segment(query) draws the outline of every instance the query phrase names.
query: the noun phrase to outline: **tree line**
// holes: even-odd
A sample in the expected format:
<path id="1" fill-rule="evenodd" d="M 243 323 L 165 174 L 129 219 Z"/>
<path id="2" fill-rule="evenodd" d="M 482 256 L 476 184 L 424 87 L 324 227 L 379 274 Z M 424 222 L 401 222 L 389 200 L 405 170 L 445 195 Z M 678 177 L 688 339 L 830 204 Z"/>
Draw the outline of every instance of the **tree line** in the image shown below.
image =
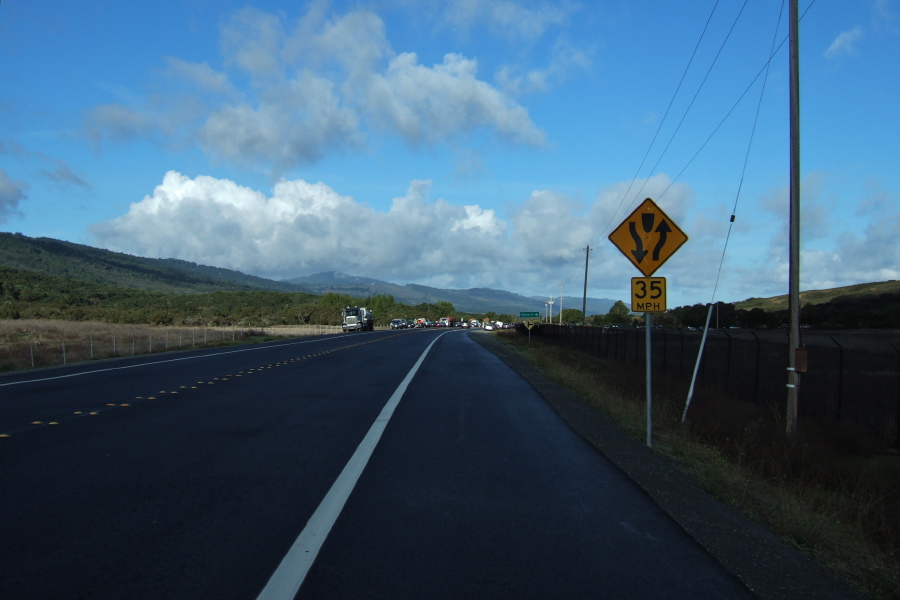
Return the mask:
<path id="1" fill-rule="evenodd" d="M 433 321 L 446 317 L 511 322 L 520 320 L 515 315 L 494 313 L 461 313 L 448 301 L 410 305 L 396 301 L 392 295 L 379 295 L 360 298 L 334 293 L 318 295 L 301 292 L 247 290 L 194 293 L 161 292 L 40 274 L 31 271 L 0 266 L 0 319 L 53 319 L 134 324 L 201 326 L 225 325 L 258 326 L 301 324 L 340 325 L 341 308 L 348 306 L 366 306 L 373 311 L 377 325 L 388 325 L 392 319 L 426 318 Z M 865 329 L 900 328 L 900 293 L 856 294 L 837 297 L 827 302 L 802 306 L 801 324 L 817 329 Z M 789 322 L 788 310 L 741 309 L 730 303 L 718 302 L 713 307 L 711 327 L 777 328 Z M 708 304 L 696 304 L 653 315 L 653 324 L 674 327 L 703 327 L 706 322 Z M 617 301 L 605 315 L 591 315 L 585 322 L 593 326 L 643 324 L 643 315 L 634 315 L 623 301 Z M 564 324 L 581 324 L 584 320 L 582 310 L 565 309 L 562 314 Z"/>
<path id="2" fill-rule="evenodd" d="M 443 317 L 470 318 L 513 321 L 512 315 L 459 313 L 450 302 L 424 303 L 412 306 L 397 302 L 391 294 L 357 298 L 343 294 L 330 293 L 319 295 L 300 292 L 254 291 L 217 291 L 202 293 L 172 293 L 146 290 L 38 274 L 33 272 L 0 266 L 0 319 L 54 319 L 74 321 L 95 321 L 126 324 L 205 326 L 237 325 L 246 327 L 303 324 L 336 325 L 341 324 L 341 309 L 348 306 L 365 306 L 374 312 L 376 325 L 388 325 L 392 319 L 424 318 L 435 321 Z"/>
<path id="3" fill-rule="evenodd" d="M 900 293 L 879 293 L 866 295 L 857 294 L 837 297 L 827 302 L 806 305 L 801 307 L 800 326 L 824 330 L 861 329 L 900 329 Z M 731 303 L 719 302 L 713 305 L 709 326 L 713 328 L 737 327 L 751 329 L 776 329 L 788 325 L 790 316 L 788 310 L 765 310 L 761 308 L 743 309 Z M 696 304 L 675 308 L 663 313 L 654 313 L 652 320 L 654 325 L 666 327 L 700 328 L 706 326 L 709 304 Z M 643 314 L 633 314 L 624 301 L 617 301 L 605 315 L 592 315 L 587 318 L 586 324 L 594 326 L 623 326 L 642 325 L 644 321 Z M 564 309 L 562 315 L 562 323 L 576 325 L 582 323 L 582 311 L 575 309 Z"/>

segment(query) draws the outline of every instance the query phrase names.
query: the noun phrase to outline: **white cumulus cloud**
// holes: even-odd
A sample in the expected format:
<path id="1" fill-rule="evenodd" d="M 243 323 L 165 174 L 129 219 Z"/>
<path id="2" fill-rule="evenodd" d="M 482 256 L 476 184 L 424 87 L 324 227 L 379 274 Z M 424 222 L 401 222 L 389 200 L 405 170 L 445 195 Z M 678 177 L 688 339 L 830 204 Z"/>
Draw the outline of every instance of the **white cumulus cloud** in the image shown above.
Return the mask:
<path id="1" fill-rule="evenodd" d="M 855 54 L 857 51 L 857 47 L 864 34 L 862 27 L 857 26 L 852 29 L 840 33 L 826 50 L 824 54 L 825 58 L 832 59 L 842 56 Z"/>
<path id="2" fill-rule="evenodd" d="M 26 184 L 14 181 L 4 169 L 0 168 L 0 223 L 4 223 L 13 215 L 17 214 L 19 205 L 26 197 Z"/>
<path id="3" fill-rule="evenodd" d="M 173 171 L 166 174 L 152 194 L 133 204 L 126 215 L 91 227 L 101 247 L 146 256 L 176 258 L 274 277 L 290 277 L 321 270 L 334 270 L 415 281 L 439 274 L 467 278 L 473 270 L 480 270 L 501 259 L 505 252 L 506 225 L 497 219 L 493 211 L 475 205 L 457 206 L 442 200 L 430 201 L 431 182 L 414 181 L 405 195 L 394 199 L 388 212 L 379 212 L 320 183 L 314 184 L 299 180 L 277 182 L 270 195 L 225 180 L 204 176 L 192 178 Z"/>
<path id="4" fill-rule="evenodd" d="M 622 202 L 629 184 L 621 183 L 601 191 L 587 203 L 550 190 L 533 190 L 504 220 L 493 210 L 474 204 L 455 204 L 442 198 L 433 198 L 431 181 L 412 181 L 405 193 L 392 199 L 387 210 L 377 210 L 322 183 L 281 179 L 268 193 L 210 176 L 190 177 L 170 170 L 155 189 L 118 218 L 94 225 L 91 229 L 99 247 L 144 256 L 181 259 L 277 279 L 333 270 L 400 283 L 416 283 L 452 288 L 492 287 L 524 292 L 557 294 L 561 281 L 568 295 L 577 295 L 583 283 L 585 246 L 592 245 L 590 289 L 595 290 L 622 290 L 638 272 L 605 237 L 634 209 L 630 202 Z M 719 276 L 718 300 L 735 301 L 754 295 L 785 293 L 787 272 L 786 217 L 762 214 L 746 228 L 764 226 L 771 236 L 768 245 L 748 243 L 746 230 L 734 229 L 722 273 L 718 271 L 729 220 L 729 205 L 715 211 L 693 212 L 694 192 L 686 183 L 673 184 L 663 173 L 636 183 L 640 198 L 651 197 L 690 238 L 666 263 L 664 274 L 681 295 L 708 301 Z M 877 187 L 859 202 L 860 214 L 869 219 L 863 229 L 839 234 L 834 248 L 824 247 L 816 235 L 803 238 L 802 288 L 819 289 L 868 280 L 900 279 L 900 243 L 896 236 L 900 223 L 896 199 Z M 25 193 L 0 170 L 0 206 L 12 212 Z M 807 224 L 815 230 L 819 211 L 814 175 L 807 186 Z M 778 201 L 778 215 L 784 212 L 786 190 L 780 189 L 761 199 L 762 204 Z"/>
<path id="5" fill-rule="evenodd" d="M 220 26 L 220 65 L 169 57 L 164 72 L 169 80 L 152 99 L 99 105 L 87 113 L 85 132 L 96 141 L 142 138 L 165 144 L 198 144 L 212 158 L 278 173 L 319 160 L 326 154 L 363 148 L 370 134 L 397 135 L 413 146 L 438 144 L 479 131 L 493 132 L 499 138 L 513 144 L 541 145 L 545 136 L 530 118 L 528 111 L 505 91 L 478 78 L 478 60 L 449 52 L 438 65 L 422 65 L 415 53 L 395 53 L 386 35 L 384 23 L 378 15 L 363 9 L 331 16 L 324 5 L 315 2 L 303 18 L 292 22 L 284 15 L 248 8 L 235 13 Z"/>

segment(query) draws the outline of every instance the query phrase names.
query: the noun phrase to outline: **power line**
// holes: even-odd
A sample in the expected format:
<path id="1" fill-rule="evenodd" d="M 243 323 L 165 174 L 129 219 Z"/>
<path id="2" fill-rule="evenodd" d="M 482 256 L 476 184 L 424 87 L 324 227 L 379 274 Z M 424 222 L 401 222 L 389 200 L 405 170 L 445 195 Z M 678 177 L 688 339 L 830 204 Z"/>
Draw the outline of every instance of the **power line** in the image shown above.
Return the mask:
<path id="1" fill-rule="evenodd" d="M 731 36 L 747 4 L 748 0 L 745 1 L 733 22 L 729 31 L 719 48 L 714 58 L 684 113 L 676 128 L 673 132 L 668 142 L 651 170 L 651 173 L 656 171 L 659 164 L 662 160 L 675 138 L 704 86 L 708 78 L 719 58 L 724 48 Z M 647 179 L 644 183 L 636 195 L 636 199 L 640 196 L 640 192 L 644 189 Z"/>
<path id="2" fill-rule="evenodd" d="M 596 244 L 610 228 L 613 221 L 627 199 L 629 193 L 634 185 L 647 158 L 663 126 L 666 121 L 671 108 L 680 90 L 686 76 L 691 66 L 716 10 L 719 0 L 716 0 L 688 62 L 674 91 L 665 112 L 649 145 L 630 183 L 616 209 L 612 214 L 608 222 L 601 232 L 600 236 L 591 243 Z"/>
<path id="3" fill-rule="evenodd" d="M 703 30 L 661 121 L 633 178 L 619 204 L 600 234 L 588 246 L 595 246 L 603 240 L 613 221 L 619 213 L 645 162 L 662 126 L 666 119 L 676 96 L 680 90 L 685 76 L 693 61 L 700 44 L 707 31 L 709 24 L 718 5 L 717 0 L 707 20 Z M 689 160 L 658 197 L 663 197 L 680 178 L 728 119 L 763 74 L 767 76 L 772 61 L 787 41 L 789 37 L 785 36 L 774 50 L 770 48 L 769 57 L 732 106 Z M 765 90 L 765 80 L 764 80 L 745 159 L 729 227 L 713 293 L 717 287 L 742 187 L 750 150 L 758 121 L 762 96 Z M 739 12 L 707 73 L 679 124 L 653 168 L 655 170 L 678 131 L 724 47 L 747 3 L 745 0 Z M 800 16 L 801 21 L 816 2 L 812 0 Z M 783 1 L 773 39 L 773 46 L 775 41 L 783 10 Z M 582 273 L 580 268 L 568 279 L 569 283 Z M 635 196 L 639 196 L 640 190 Z"/>

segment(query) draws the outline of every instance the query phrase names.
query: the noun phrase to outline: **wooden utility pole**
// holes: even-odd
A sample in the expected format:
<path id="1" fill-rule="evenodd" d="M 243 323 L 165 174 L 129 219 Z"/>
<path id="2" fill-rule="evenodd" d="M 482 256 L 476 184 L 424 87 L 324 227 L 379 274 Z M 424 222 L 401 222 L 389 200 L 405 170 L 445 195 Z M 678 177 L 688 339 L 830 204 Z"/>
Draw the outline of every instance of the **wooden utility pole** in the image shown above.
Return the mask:
<path id="1" fill-rule="evenodd" d="M 800 305 L 799 301 L 800 281 L 800 146 L 799 79 L 798 0 L 790 0 L 789 18 L 790 46 L 790 189 L 789 278 L 789 306 L 790 312 L 786 428 L 787 435 L 794 435 L 797 431 L 799 375 L 797 361 L 799 342 L 799 327 Z"/>

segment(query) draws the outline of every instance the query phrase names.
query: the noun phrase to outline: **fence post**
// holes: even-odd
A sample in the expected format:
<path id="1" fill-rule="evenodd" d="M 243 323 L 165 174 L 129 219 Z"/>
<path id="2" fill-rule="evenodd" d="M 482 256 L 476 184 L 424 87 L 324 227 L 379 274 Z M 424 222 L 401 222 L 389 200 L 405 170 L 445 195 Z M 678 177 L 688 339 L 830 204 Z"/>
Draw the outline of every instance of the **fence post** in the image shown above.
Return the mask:
<path id="1" fill-rule="evenodd" d="M 114 335 L 113 340 L 113 357 L 117 356 L 116 355 L 116 338 Z"/>
<path id="2" fill-rule="evenodd" d="M 640 345 L 640 338 L 641 340 L 640 332 L 635 331 L 635 364 L 640 364 L 641 360 Z M 646 342 L 646 337 L 645 340 Z"/>
<path id="3" fill-rule="evenodd" d="M 900 445 L 900 386 L 898 386 L 898 390 L 897 403 L 895 414 L 895 434 L 894 445 Z M 898 356 L 900 356 L 900 351 L 893 343 L 889 342 L 890 346 L 898 353 Z M 900 377 L 898 377 L 898 384 L 900 384 Z M 897 371 L 900 372 L 900 369 Z"/>
<path id="4" fill-rule="evenodd" d="M 731 367 L 732 347 L 732 337 L 728 333 L 726 329 L 721 330 L 728 340 L 727 345 L 728 349 L 727 351 L 725 373 L 724 384 L 724 388 L 723 392 L 726 396 L 728 393 L 728 385 L 730 380 L 731 374 L 730 365 Z"/>
<path id="5" fill-rule="evenodd" d="M 754 380 L 755 382 L 753 399 L 754 403 L 759 403 L 759 385 L 761 365 L 761 340 L 752 329 L 750 332 L 756 340 L 756 365 L 754 370 L 755 374 Z"/>
<path id="6" fill-rule="evenodd" d="M 152 353 L 152 334 L 148 336 L 149 338 L 149 340 L 148 353 Z"/>
<path id="7" fill-rule="evenodd" d="M 31 368 L 34 368 L 34 358 L 33 347 L 33 343 L 29 343 Z"/>
<path id="8" fill-rule="evenodd" d="M 62 362 L 64 366 L 66 363 L 66 354 L 65 343 L 63 340 L 62 345 Z"/>
<path id="9" fill-rule="evenodd" d="M 843 347 L 834 337 L 829 335 L 829 338 L 838 346 L 839 352 L 838 385 L 838 394 L 836 410 L 836 416 L 839 421 L 842 415 L 843 393 L 844 358 L 844 351 Z M 900 421 L 900 396 L 898 396 L 898 421 Z M 894 347 L 889 341 L 889 344 Z"/>
<path id="10" fill-rule="evenodd" d="M 90 358 L 92 361 L 94 357 L 93 350 L 93 339 L 94 338 L 90 337 Z"/>
<path id="11" fill-rule="evenodd" d="M 662 363 L 661 368 L 663 373 L 667 373 L 667 329 L 662 329 Z"/>

